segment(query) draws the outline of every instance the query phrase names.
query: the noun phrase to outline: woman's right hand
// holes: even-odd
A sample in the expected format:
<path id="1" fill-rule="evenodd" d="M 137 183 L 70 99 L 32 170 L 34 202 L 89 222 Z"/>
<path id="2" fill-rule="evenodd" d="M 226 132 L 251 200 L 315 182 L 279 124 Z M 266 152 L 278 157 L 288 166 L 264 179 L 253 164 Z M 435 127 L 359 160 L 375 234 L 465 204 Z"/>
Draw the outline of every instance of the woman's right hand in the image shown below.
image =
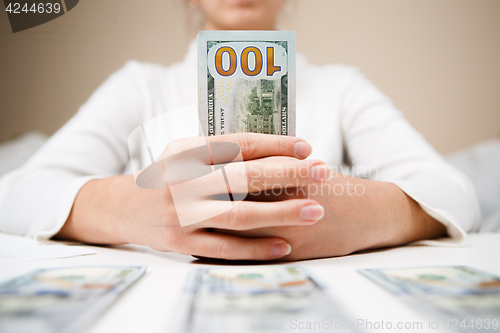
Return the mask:
<path id="1" fill-rule="evenodd" d="M 234 260 L 270 260 L 280 258 L 290 253 L 290 245 L 283 239 L 274 237 L 262 238 L 246 238 L 230 235 L 210 232 L 210 228 L 234 230 L 246 230 L 274 226 L 301 225 L 311 225 L 321 218 L 322 214 L 310 215 L 312 210 L 318 211 L 318 202 L 308 199 L 297 199 L 273 202 L 259 202 L 241 201 L 234 208 L 200 222 L 181 227 L 169 186 L 164 190 L 145 189 L 136 185 L 132 175 L 93 180 L 86 184 L 77 195 L 71 212 L 65 224 L 56 237 L 98 244 L 117 244 L 132 243 L 146 245 L 159 251 L 173 251 L 184 254 Z M 273 167 L 274 159 L 268 157 L 279 156 L 288 159 L 287 164 L 297 168 L 311 166 L 322 162 L 303 161 L 311 152 L 311 147 L 301 139 L 294 137 L 242 133 L 208 138 L 207 142 L 229 142 L 238 145 L 245 163 L 256 162 L 251 169 Z M 178 141 L 175 145 L 176 149 L 187 149 L 190 145 L 189 139 Z M 236 168 L 227 168 L 228 178 L 238 177 L 246 184 L 247 178 L 231 173 Z M 214 202 L 200 202 L 197 209 L 213 209 Z M 307 173 L 297 181 L 305 183 L 310 181 Z M 305 220 L 303 207 L 314 206 L 309 212 Z M 250 176 L 245 172 L 244 177 Z"/>

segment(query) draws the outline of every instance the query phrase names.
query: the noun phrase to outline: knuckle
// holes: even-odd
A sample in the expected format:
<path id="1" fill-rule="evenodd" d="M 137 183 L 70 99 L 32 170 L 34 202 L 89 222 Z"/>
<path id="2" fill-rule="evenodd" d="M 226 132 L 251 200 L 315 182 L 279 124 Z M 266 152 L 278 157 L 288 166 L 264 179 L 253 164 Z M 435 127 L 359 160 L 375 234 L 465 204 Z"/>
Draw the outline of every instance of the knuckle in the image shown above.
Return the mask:
<path id="1" fill-rule="evenodd" d="M 295 159 L 287 157 L 282 159 L 281 165 L 284 165 L 284 176 L 288 179 L 294 179 L 298 177 L 298 173 L 299 167 L 298 169 L 299 164 L 295 163 Z"/>
<path id="2" fill-rule="evenodd" d="M 238 144 L 242 153 L 243 157 L 247 156 L 251 156 L 255 154 L 257 148 L 255 140 L 249 135 L 243 135 L 238 137 Z"/>
<path id="3" fill-rule="evenodd" d="M 231 209 L 228 214 L 228 221 L 227 223 L 229 228 L 234 230 L 238 230 L 242 229 L 246 221 L 246 217 L 247 215 L 246 210 L 241 204 Z"/>
<path id="4" fill-rule="evenodd" d="M 253 246 L 251 256 L 251 260 L 257 260 L 262 258 L 259 255 L 259 247 L 257 246 Z"/>
<path id="5" fill-rule="evenodd" d="M 278 138 L 277 142 L 276 140 L 276 145 L 277 155 L 280 156 L 287 154 L 285 149 L 286 149 L 285 145 L 284 140 L 281 139 L 283 138 Z"/>
<path id="6" fill-rule="evenodd" d="M 291 141 L 280 137 L 277 144 L 278 145 L 277 148 L 280 156 L 295 156 L 293 145 L 293 144 Z"/>
<path id="7" fill-rule="evenodd" d="M 253 173 L 252 167 L 248 167 L 245 163 L 232 163 L 225 167 L 225 168 L 230 186 L 235 186 L 238 188 L 245 188 L 250 180 L 250 177 L 252 177 Z"/>
<path id="8" fill-rule="evenodd" d="M 229 243 L 225 241 L 219 241 L 221 242 L 217 243 L 215 251 L 215 255 L 219 258 L 224 259 L 232 259 L 233 254 L 230 247 Z"/>
<path id="9" fill-rule="evenodd" d="M 283 205 L 280 210 L 280 216 L 279 216 L 281 224 L 285 225 L 289 224 L 291 220 L 291 216 L 294 209 L 292 209 L 292 207 L 290 205 L 286 204 L 287 205 Z"/>
<path id="10" fill-rule="evenodd" d="M 176 235 L 172 235 L 172 237 L 170 237 L 170 243 L 169 245 L 173 251 L 178 252 L 178 253 L 185 252 L 185 239 L 186 239 L 185 235 L 177 234 Z"/>
<path id="11" fill-rule="evenodd" d="M 258 178 L 259 174 L 258 170 L 259 166 L 259 164 L 255 162 L 251 162 L 250 164 L 240 168 L 241 176 L 240 174 L 241 178 L 240 180 L 246 182 L 250 180 Z"/>

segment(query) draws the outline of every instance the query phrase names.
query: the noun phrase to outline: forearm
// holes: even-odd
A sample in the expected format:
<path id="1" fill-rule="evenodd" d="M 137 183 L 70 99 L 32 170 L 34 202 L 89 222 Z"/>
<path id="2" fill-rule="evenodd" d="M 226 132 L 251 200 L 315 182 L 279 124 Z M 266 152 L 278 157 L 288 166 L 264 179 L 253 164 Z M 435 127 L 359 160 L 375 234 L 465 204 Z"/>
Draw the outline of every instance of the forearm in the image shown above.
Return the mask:
<path id="1" fill-rule="evenodd" d="M 363 250 L 398 246 L 425 239 L 430 239 L 446 235 L 446 228 L 439 222 L 430 217 L 418 204 L 396 185 L 391 183 L 342 176 L 332 179 L 332 185 L 338 186 L 342 185 L 346 190 L 342 196 L 337 195 L 324 197 L 322 201 L 326 207 L 325 223 L 331 231 L 333 236 L 340 237 L 336 241 L 333 249 L 337 255 L 343 255 Z"/>

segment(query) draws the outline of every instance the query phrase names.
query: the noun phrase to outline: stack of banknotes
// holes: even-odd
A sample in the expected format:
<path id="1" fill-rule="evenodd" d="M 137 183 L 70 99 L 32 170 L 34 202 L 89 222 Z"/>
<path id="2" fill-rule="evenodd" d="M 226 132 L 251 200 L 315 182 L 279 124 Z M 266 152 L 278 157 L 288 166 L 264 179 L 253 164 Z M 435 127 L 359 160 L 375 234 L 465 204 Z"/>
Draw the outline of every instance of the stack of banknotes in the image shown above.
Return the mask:
<path id="1" fill-rule="evenodd" d="M 293 327 L 298 322 L 322 323 L 326 319 L 332 322 L 346 323 L 350 322 L 343 313 L 340 306 L 336 304 L 327 296 L 321 283 L 307 269 L 297 266 L 269 265 L 267 266 L 228 267 L 221 267 L 209 269 L 199 269 L 193 272 L 188 276 L 184 292 L 178 307 L 178 312 L 174 314 L 172 332 L 181 333 L 253 333 L 269 332 L 277 333 L 298 331 Z M 308 328 L 307 332 L 324 332 L 324 326 Z M 353 332 L 357 330 L 346 327 L 342 332 Z"/>
<path id="2" fill-rule="evenodd" d="M 264 266 L 228 267 L 196 270 L 188 276 L 185 289 L 175 317 L 174 332 L 182 333 L 239 332 L 243 333 L 272 332 L 292 332 L 296 331 L 319 332 L 338 330 L 349 332 L 370 330 L 366 325 L 350 318 L 342 310 L 341 304 L 327 296 L 321 283 L 306 268 L 298 266 L 269 265 Z M 438 329 L 445 331 L 476 332 L 480 331 L 491 332 L 498 331 L 500 327 L 500 277 L 470 267 L 454 266 L 452 267 L 434 267 L 375 269 L 359 270 L 362 274 L 398 295 L 403 302 L 408 302 L 424 317 L 431 318 L 419 329 L 428 330 Z M 311 323 L 310 327 L 306 326 L 301 328 L 297 323 Z M 324 281 L 329 277 L 321 277 Z M 335 323 L 334 327 L 328 323 Z"/>
<path id="3" fill-rule="evenodd" d="M 117 299 L 118 295 L 144 274 L 146 266 L 90 266 L 88 267 L 70 267 L 39 269 L 6 282 L 0 285 L 0 332 L 37 333 L 80 332 L 93 323 L 95 319 Z"/>
<path id="4" fill-rule="evenodd" d="M 360 273 L 399 296 L 404 301 L 410 304 L 420 311 L 440 322 L 440 327 L 454 331 L 458 330 L 462 332 L 495 331 L 500 330 L 500 277 L 468 266 L 439 266 L 437 267 L 425 267 L 390 269 L 368 269 L 360 270 Z"/>
<path id="5" fill-rule="evenodd" d="M 311 323 L 311 327 L 302 327 L 308 332 L 322 332 L 335 329 L 350 332 L 365 331 L 366 327 L 349 317 L 343 312 L 341 302 L 328 297 L 323 284 L 307 268 L 291 265 L 265 265 L 261 266 L 226 266 L 196 269 L 187 276 L 184 289 L 180 290 L 175 312 L 164 315 L 172 318 L 165 332 L 182 333 L 252 333 L 271 332 L 275 333 L 301 331 L 299 323 Z M 35 333 L 80 332 L 86 328 L 117 299 L 118 295 L 144 274 L 145 266 L 90 266 L 40 269 L 0 284 L 0 332 L 24 332 Z M 407 302 L 429 319 L 429 325 L 437 325 L 421 329 L 437 328 L 452 331 L 469 332 L 494 332 L 500 329 L 500 277 L 470 267 L 456 266 L 451 267 L 434 267 L 371 269 L 359 270 L 362 274 L 399 296 L 403 302 Z M 328 323 L 341 323 L 342 327 L 332 326 Z M 334 278 L 322 276 L 323 281 Z"/>

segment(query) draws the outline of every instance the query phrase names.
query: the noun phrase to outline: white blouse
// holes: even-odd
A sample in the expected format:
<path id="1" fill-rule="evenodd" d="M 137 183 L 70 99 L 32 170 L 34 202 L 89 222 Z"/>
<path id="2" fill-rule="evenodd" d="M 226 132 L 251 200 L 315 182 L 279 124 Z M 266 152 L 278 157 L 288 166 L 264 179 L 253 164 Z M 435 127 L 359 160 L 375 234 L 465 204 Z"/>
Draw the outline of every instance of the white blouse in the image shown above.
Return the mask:
<path id="1" fill-rule="evenodd" d="M 371 179 L 394 183 L 417 202 L 426 212 L 446 226 L 449 237 L 433 241 L 420 241 L 419 244 L 460 246 L 465 242 L 466 232 L 478 230 L 480 225 L 479 207 L 473 186 L 465 176 L 447 163 L 408 122 L 387 97 L 369 82 L 357 69 L 341 65 L 311 65 L 303 56 L 297 55 L 297 106 L 296 123 L 297 135 L 313 146 L 312 158 L 320 159 L 340 171 L 342 165 L 351 165 L 355 175 L 361 175 L 355 171 L 368 170 Z M 78 192 L 83 185 L 92 179 L 131 173 L 127 138 L 135 128 L 152 118 L 197 102 L 197 54 L 195 41 L 192 41 L 184 61 L 167 67 L 134 61 L 130 61 L 97 89 L 72 119 L 59 130 L 23 167 L 0 178 L 0 231 L 41 239 L 48 239 L 57 233 L 66 221 Z M 186 117 L 185 121 L 174 123 L 171 129 L 191 137 L 197 135 L 191 123 L 197 120 Z M 145 155 L 140 164 L 146 166 L 150 161 Z"/>

